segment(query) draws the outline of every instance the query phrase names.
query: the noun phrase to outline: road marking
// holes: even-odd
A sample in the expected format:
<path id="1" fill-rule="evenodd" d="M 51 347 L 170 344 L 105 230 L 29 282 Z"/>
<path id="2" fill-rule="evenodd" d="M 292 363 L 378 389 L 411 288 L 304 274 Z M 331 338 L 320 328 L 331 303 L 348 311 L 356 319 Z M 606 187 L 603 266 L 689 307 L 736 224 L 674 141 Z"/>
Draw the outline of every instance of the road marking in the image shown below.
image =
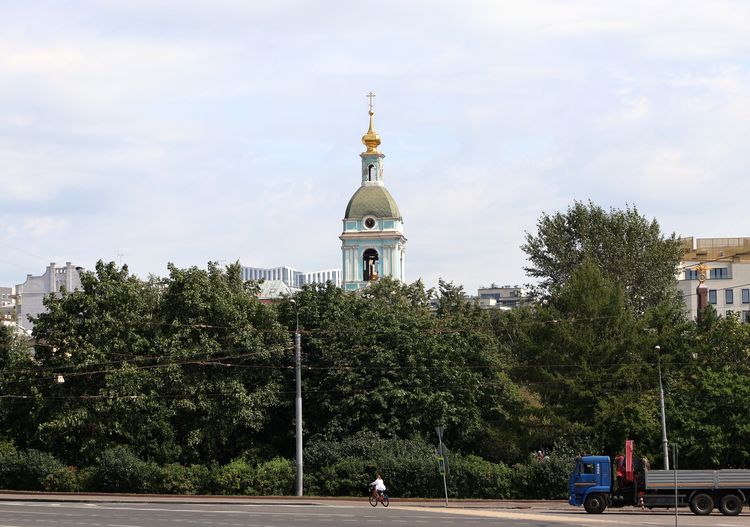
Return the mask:
<path id="1" fill-rule="evenodd" d="M 542 521 L 562 523 L 571 523 L 580 525 L 584 524 L 611 524 L 622 523 L 622 520 L 612 520 L 587 518 L 588 515 L 578 514 L 570 514 L 567 516 L 561 516 L 552 514 L 532 513 L 522 513 L 506 511 L 494 511 L 462 509 L 439 509 L 437 508 L 430 511 L 436 514 L 448 514 L 458 516 L 473 516 L 477 517 L 520 520 L 531 521 Z M 397 509 L 401 510 L 418 511 L 425 513 L 423 508 L 404 506 Z M 441 522 L 445 523 L 453 520 L 444 520 Z"/>

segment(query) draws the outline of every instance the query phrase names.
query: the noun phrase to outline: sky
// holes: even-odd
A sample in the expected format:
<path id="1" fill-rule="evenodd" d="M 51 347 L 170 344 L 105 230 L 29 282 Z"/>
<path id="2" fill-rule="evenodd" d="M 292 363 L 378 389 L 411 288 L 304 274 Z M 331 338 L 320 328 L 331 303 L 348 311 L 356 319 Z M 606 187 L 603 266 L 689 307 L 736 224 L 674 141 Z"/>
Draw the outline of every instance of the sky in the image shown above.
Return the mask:
<path id="1" fill-rule="evenodd" d="M 462 285 L 471 294 L 480 286 L 525 284 L 524 233 L 535 231 L 540 214 L 566 210 L 575 200 L 590 201 L 605 208 L 635 206 L 645 217 L 657 219 L 665 233 L 701 237 L 750 236 L 747 199 L 750 194 L 750 2 L 714 1 L 390 1 L 370 2 L 334 1 L 126 0 L 61 2 L 0 0 L 0 285 L 11 286 L 43 272 L 50 261 L 92 268 L 99 259 L 126 264 L 137 276 L 166 275 L 168 264 L 205 267 L 208 261 L 266 267 L 287 265 L 306 271 L 341 267 L 340 236 L 345 206 L 360 184 L 361 137 L 367 129 L 367 92 L 375 92 L 375 126 L 382 139 L 385 184 L 400 206 L 407 238 L 407 280 L 435 286 L 440 278 Z"/>

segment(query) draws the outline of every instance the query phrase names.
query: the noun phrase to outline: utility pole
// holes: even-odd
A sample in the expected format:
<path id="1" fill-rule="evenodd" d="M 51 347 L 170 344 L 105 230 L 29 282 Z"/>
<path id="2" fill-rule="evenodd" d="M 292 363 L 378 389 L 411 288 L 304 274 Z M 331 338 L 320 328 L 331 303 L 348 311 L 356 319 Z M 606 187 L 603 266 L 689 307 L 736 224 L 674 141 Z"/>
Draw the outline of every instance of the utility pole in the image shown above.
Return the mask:
<path id="1" fill-rule="evenodd" d="M 654 347 L 657 354 L 660 396 L 661 421 L 662 433 L 662 446 L 664 462 L 664 470 L 669 470 L 669 453 L 666 426 L 665 402 L 662 378 L 660 355 L 661 357 L 661 349 L 658 345 Z"/>
<path id="2" fill-rule="evenodd" d="M 302 430 L 302 401 L 301 378 L 301 335 L 299 329 L 299 321 L 298 306 L 293 298 L 290 302 L 295 306 L 296 315 L 295 346 L 295 376 L 296 390 L 295 413 L 296 443 L 296 496 L 303 496 L 303 453 Z"/>
<path id="3" fill-rule="evenodd" d="M 439 467 L 442 474 L 443 481 L 444 485 L 445 499 L 445 504 L 446 508 L 449 506 L 448 501 L 448 496 L 446 475 L 447 469 L 447 450 L 444 445 L 442 441 L 442 437 L 445 427 L 441 425 L 435 428 L 435 429 L 439 439 L 438 453 Z"/>

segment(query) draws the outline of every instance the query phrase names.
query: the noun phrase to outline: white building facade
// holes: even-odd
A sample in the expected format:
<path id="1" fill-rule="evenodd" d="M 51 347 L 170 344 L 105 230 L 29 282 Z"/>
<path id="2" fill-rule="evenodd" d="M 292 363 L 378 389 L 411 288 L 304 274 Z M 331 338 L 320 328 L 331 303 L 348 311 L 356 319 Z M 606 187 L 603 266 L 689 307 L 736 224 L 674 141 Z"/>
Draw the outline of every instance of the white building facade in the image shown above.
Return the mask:
<path id="1" fill-rule="evenodd" d="M 52 293 L 60 294 L 61 289 L 71 292 L 81 288 L 80 274 L 84 269 L 74 266 L 70 261 L 63 267 L 58 267 L 53 261 L 47 268 L 45 273 L 40 276 L 27 275 L 25 283 L 16 286 L 16 308 L 17 324 L 24 330 L 30 332 L 33 328 L 33 323 L 29 320 L 29 316 L 37 316 L 46 311 L 43 301 L 46 296 Z"/>
<path id="2" fill-rule="evenodd" d="M 14 289 L 10 287 L 0 287 L 0 321 L 7 324 L 13 321 L 15 317 L 15 300 Z"/>
<path id="3" fill-rule="evenodd" d="M 341 287 L 342 279 L 342 273 L 341 269 L 330 269 L 326 270 L 305 272 L 286 266 L 270 268 L 247 267 L 243 266 L 242 271 L 243 280 L 247 281 L 251 280 L 256 281 L 262 280 L 267 281 L 280 281 L 292 288 L 298 289 L 305 285 L 316 284 L 324 284 L 330 280 L 336 287 Z"/>
<path id="4" fill-rule="evenodd" d="M 706 267 L 704 283 L 708 290 L 708 303 L 713 306 L 719 316 L 738 315 L 741 321 L 750 322 L 750 237 L 740 238 L 715 238 L 695 239 L 691 237 L 683 239 L 685 253 L 678 276 L 678 289 L 684 298 L 687 315 L 693 319 L 697 317 L 697 298 L 696 289 L 699 283 L 699 264 Z"/>

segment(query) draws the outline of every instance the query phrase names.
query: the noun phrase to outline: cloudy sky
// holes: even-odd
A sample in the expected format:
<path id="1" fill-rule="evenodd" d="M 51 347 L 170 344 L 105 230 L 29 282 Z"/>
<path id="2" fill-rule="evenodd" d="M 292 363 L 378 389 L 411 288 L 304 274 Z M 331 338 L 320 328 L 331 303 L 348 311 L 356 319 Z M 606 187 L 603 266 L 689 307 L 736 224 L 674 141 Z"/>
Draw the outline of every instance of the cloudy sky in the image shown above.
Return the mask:
<path id="1" fill-rule="evenodd" d="M 332 1 L 129 0 L 57 2 L 0 0 L 0 286 L 23 282 L 27 273 L 41 274 L 48 263 L 70 261 L 89 268 L 99 259 L 125 262 L 136 275 L 165 274 L 168 261 L 183 266 L 235 261 L 254 266 L 290 265 L 305 271 L 339 267 L 341 222 L 347 202 L 360 183 L 360 138 L 367 128 L 367 91 L 376 92 L 376 125 L 386 157 L 385 182 L 401 208 L 408 238 L 407 271 L 409 281 L 422 277 L 431 286 L 442 276 L 475 291 L 480 284 L 524 284 L 523 232 L 533 231 L 540 213 L 565 210 L 576 198 L 619 209 L 633 203 L 646 216 L 656 218 L 666 232 L 698 236 L 750 236 L 747 199 L 750 194 L 750 3 L 711 1 L 390 1 L 372 2 Z"/>

